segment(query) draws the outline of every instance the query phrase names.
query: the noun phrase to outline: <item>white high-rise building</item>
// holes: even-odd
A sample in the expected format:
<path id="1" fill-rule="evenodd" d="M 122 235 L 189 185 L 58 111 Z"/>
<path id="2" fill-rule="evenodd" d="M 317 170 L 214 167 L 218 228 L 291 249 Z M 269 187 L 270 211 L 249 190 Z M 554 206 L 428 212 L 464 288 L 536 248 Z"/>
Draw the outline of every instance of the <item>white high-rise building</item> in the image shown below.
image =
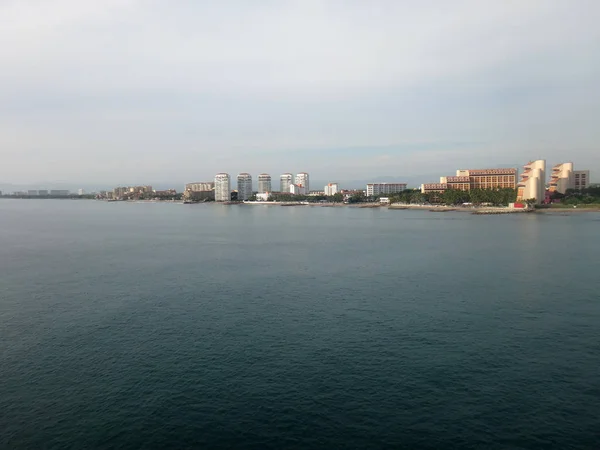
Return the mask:
<path id="1" fill-rule="evenodd" d="M 518 185 L 517 201 L 525 201 L 533 198 L 537 204 L 541 204 L 545 197 L 545 178 L 546 160 L 537 160 L 530 162 L 524 166 L 524 171 L 521 175 L 521 180 Z"/>
<path id="2" fill-rule="evenodd" d="M 79 196 L 83 196 L 85 193 L 84 189 L 78 189 L 78 194 Z"/>
<path id="3" fill-rule="evenodd" d="M 258 176 L 258 193 L 268 193 L 272 192 L 271 183 L 271 176 L 268 174 L 263 173 Z"/>
<path id="4" fill-rule="evenodd" d="M 252 195 L 252 176 L 248 173 L 240 173 L 237 178 L 237 182 L 238 198 L 239 201 L 244 201 L 249 199 Z"/>
<path id="5" fill-rule="evenodd" d="M 230 201 L 231 197 L 230 176 L 226 173 L 220 173 L 215 176 L 215 201 L 219 202 L 223 202 Z"/>
<path id="6" fill-rule="evenodd" d="M 307 173 L 301 172 L 303 173 L 298 173 L 295 178 L 295 183 L 293 183 L 299 186 L 299 187 L 303 187 L 305 192 L 306 193 L 310 192 L 309 187 L 309 174 Z"/>
<path id="7" fill-rule="evenodd" d="M 285 173 L 280 176 L 280 192 L 285 193 L 291 192 L 290 191 L 290 187 L 293 183 L 293 175 L 290 173 Z"/>
<path id="8" fill-rule="evenodd" d="M 338 183 L 330 183 L 324 187 L 324 195 L 328 196 L 332 196 L 339 192 L 339 188 Z"/>

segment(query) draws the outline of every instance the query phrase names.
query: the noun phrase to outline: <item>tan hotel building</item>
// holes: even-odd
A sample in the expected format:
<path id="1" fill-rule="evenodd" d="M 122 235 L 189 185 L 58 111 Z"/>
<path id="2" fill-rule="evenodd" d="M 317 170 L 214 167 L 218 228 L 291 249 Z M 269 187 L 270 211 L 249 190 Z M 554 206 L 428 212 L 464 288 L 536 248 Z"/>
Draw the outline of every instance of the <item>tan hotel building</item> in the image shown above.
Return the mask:
<path id="1" fill-rule="evenodd" d="M 440 177 L 440 183 L 430 183 L 421 185 L 421 193 L 436 192 L 442 192 L 448 189 L 454 189 L 466 191 L 473 189 L 494 189 L 507 188 L 516 189 L 517 185 L 517 169 L 511 168 L 506 169 L 481 169 L 457 170 L 456 176 Z"/>

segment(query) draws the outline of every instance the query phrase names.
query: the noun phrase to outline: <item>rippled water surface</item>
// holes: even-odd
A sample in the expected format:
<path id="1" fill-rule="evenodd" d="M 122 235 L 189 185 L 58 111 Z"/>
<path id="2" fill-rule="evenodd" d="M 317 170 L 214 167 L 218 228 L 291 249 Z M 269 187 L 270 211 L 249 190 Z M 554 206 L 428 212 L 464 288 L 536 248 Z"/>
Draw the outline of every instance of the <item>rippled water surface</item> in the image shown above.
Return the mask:
<path id="1" fill-rule="evenodd" d="M 377 209 L 114 203 L 88 201 L 0 200 L 0 448 L 228 448 L 251 449 L 313 448 L 502 449 L 600 449 L 600 214 L 486 216 Z"/>

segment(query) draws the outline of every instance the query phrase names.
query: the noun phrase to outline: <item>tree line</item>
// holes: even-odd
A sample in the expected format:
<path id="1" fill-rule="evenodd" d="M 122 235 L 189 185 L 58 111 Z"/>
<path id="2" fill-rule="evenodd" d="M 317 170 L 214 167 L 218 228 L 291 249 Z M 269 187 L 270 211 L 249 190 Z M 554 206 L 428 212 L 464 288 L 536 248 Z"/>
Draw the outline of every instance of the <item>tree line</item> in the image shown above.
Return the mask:
<path id="1" fill-rule="evenodd" d="M 489 204 L 496 206 L 505 206 L 516 201 L 517 193 L 517 189 L 507 188 L 501 188 L 497 189 L 473 189 L 468 191 L 464 191 L 456 189 L 448 189 L 443 192 L 422 193 L 419 189 L 409 189 L 399 193 L 391 195 L 390 199 L 392 203 L 419 204 L 435 204 L 458 205 L 468 203 L 476 205 Z"/>

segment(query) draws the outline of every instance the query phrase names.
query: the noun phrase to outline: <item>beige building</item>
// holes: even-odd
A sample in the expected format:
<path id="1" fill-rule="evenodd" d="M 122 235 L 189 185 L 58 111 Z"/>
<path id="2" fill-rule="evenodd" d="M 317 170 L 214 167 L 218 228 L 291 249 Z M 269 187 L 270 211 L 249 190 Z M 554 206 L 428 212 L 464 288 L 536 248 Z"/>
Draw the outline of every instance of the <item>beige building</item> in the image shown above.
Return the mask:
<path id="1" fill-rule="evenodd" d="M 577 190 L 585 189 L 589 188 L 590 182 L 590 170 L 585 170 L 581 171 L 573 171 L 573 188 Z"/>
<path id="2" fill-rule="evenodd" d="M 563 163 L 555 165 L 552 169 L 549 185 L 549 192 L 558 192 L 564 194 L 567 189 L 571 189 L 573 186 L 574 180 L 573 163 Z"/>
<path id="3" fill-rule="evenodd" d="M 521 175 L 521 179 L 518 185 L 517 198 L 518 201 L 525 201 L 533 198 L 538 205 L 545 199 L 545 180 L 546 160 L 537 160 L 530 162 L 524 166 L 524 171 Z"/>
<path id="4" fill-rule="evenodd" d="M 215 183 L 211 181 L 212 182 L 199 182 L 187 183 L 185 186 L 185 191 L 198 192 L 205 192 L 213 190 L 215 186 Z"/>
<path id="5" fill-rule="evenodd" d="M 421 185 L 421 193 L 434 192 L 442 192 L 448 189 L 454 189 L 466 191 L 474 189 L 495 189 L 508 188 L 515 189 L 517 186 L 517 169 L 513 168 L 507 168 L 503 169 L 460 169 L 456 171 L 456 176 L 450 176 L 440 177 L 440 183 L 430 183 Z"/>

